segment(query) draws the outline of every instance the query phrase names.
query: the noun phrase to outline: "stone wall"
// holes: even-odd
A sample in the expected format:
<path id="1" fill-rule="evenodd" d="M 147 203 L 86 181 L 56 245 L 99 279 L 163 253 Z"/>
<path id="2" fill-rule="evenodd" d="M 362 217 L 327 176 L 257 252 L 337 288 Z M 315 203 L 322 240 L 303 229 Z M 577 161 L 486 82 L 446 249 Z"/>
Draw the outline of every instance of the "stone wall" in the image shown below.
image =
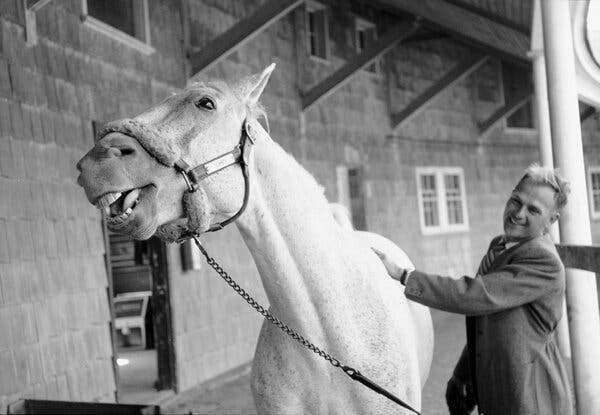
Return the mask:
<path id="1" fill-rule="evenodd" d="M 114 401 L 115 385 L 110 337 L 106 270 L 103 257 L 104 247 L 100 213 L 87 202 L 81 189 L 76 184 L 76 162 L 93 144 L 92 122 L 128 116 L 162 98 L 185 82 L 179 6 L 173 2 L 151 2 L 152 36 L 157 53 L 144 55 L 96 32 L 80 22 L 80 1 L 54 0 L 37 12 L 38 45 L 30 47 L 25 44 L 23 11 L 18 0 L 0 1 L 0 202 L 0 413 L 5 413 L 7 404 L 23 397 L 75 400 Z"/>

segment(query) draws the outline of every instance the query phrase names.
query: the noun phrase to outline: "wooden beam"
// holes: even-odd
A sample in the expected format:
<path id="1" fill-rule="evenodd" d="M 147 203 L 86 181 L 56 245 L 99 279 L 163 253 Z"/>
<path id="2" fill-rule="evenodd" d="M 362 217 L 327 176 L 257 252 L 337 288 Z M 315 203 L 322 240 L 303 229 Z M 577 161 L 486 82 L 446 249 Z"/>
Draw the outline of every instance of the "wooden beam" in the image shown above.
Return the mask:
<path id="1" fill-rule="evenodd" d="M 53 0 L 26 0 L 26 5 L 27 9 L 33 12 L 35 12 L 39 10 L 46 5 L 52 1 Z"/>
<path id="2" fill-rule="evenodd" d="M 488 56 L 476 52 L 464 61 L 459 63 L 451 70 L 446 74 L 437 82 L 411 101 L 401 112 L 392 115 L 392 130 L 396 129 L 416 115 L 441 93 L 451 87 L 481 66 L 488 58 Z"/>
<path id="3" fill-rule="evenodd" d="M 589 106 L 581 113 L 580 114 L 580 123 L 582 123 L 590 117 L 596 113 L 596 108 L 591 106 Z"/>
<path id="4" fill-rule="evenodd" d="M 403 41 L 403 44 L 415 43 L 425 41 L 438 40 L 450 37 L 445 33 L 438 31 L 424 31 L 415 34 L 409 37 Z"/>
<path id="5" fill-rule="evenodd" d="M 302 94 L 302 112 L 306 110 L 321 100 L 330 95 L 346 83 L 355 73 L 369 65 L 372 61 L 392 48 L 398 43 L 410 36 L 418 29 L 418 23 L 410 22 L 406 22 L 397 24 L 371 46 L 367 48 L 361 53 L 356 55 L 342 67 L 305 93 Z"/>
<path id="6" fill-rule="evenodd" d="M 482 122 L 478 123 L 480 134 L 484 134 L 497 122 L 501 119 L 509 116 L 517 110 L 532 98 L 532 91 L 529 89 L 523 92 L 517 97 L 512 100 L 513 101 L 507 103 L 502 107 L 495 112 L 486 120 Z"/>
<path id="7" fill-rule="evenodd" d="M 556 246 L 559 254 L 564 265 L 569 268 L 574 268 L 600 273 L 600 246 L 591 246 L 569 245 L 557 244 Z"/>
<path id="8" fill-rule="evenodd" d="M 501 24 L 483 16 L 469 11 L 448 2 L 439 0 L 372 0 L 373 4 L 398 15 L 407 13 L 414 16 L 419 17 L 423 20 L 423 26 L 435 30 L 440 30 L 447 33 L 460 42 L 480 50 L 485 53 L 522 66 L 531 64 L 527 54 L 530 48 L 529 36 L 514 29 Z"/>
<path id="9" fill-rule="evenodd" d="M 468 3 L 463 0 L 444 0 L 447 2 L 464 9 L 468 11 L 481 16 L 502 25 L 518 31 L 528 36 L 529 36 L 531 31 L 530 28 L 523 25 L 515 22 L 503 16 L 494 13 L 472 4 Z"/>
<path id="10" fill-rule="evenodd" d="M 20 8 L 19 13 L 23 12 L 24 20 L 24 32 L 26 44 L 29 47 L 35 46 L 38 40 L 37 31 L 36 12 L 51 2 L 53 0 L 19 0 L 16 5 Z"/>
<path id="11" fill-rule="evenodd" d="M 191 62 L 192 73 L 196 74 L 204 70 L 213 65 L 244 44 L 260 33 L 269 26 L 303 2 L 302 0 L 270 0 L 253 13 L 240 21 L 224 33 L 215 38 L 199 51 L 191 54 L 189 58 Z"/>

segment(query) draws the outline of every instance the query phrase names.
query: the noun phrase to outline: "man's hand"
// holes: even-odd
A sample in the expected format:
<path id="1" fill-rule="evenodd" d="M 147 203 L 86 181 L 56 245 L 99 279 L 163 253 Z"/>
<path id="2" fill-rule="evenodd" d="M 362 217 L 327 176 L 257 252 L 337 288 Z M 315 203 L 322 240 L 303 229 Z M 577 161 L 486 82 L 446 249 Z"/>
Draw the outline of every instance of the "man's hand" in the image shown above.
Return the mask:
<path id="1" fill-rule="evenodd" d="M 463 381 L 453 376 L 448 382 L 445 395 L 447 404 L 449 409 L 450 415 L 468 415 L 472 412 L 476 405 L 475 398 L 471 383 L 468 381 Z"/>
<path id="2" fill-rule="evenodd" d="M 397 264 L 389 259 L 386 254 L 372 247 L 371 248 L 380 259 L 383 263 L 388 273 L 392 278 L 397 280 L 404 284 L 409 270 L 398 266 Z"/>

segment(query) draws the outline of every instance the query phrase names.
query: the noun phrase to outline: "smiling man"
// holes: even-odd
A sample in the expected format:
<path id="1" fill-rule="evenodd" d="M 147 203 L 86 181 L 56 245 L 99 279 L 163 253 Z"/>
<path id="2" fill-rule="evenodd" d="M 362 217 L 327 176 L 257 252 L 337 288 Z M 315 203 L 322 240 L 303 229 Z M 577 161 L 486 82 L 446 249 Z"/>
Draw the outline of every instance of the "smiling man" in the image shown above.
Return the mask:
<path id="1" fill-rule="evenodd" d="M 572 414 L 572 406 L 567 375 L 558 349 L 556 328 L 562 316 L 562 307 L 565 291 L 565 271 L 549 233 L 550 227 L 558 219 L 560 210 L 567 202 L 569 186 L 554 170 L 532 165 L 526 171 L 507 201 L 503 216 L 504 234 L 493 238 L 474 278 L 465 276 L 458 279 L 399 268 L 381 252 L 375 252 L 380 256 L 390 275 L 406 286 L 404 295 L 412 300 L 437 309 L 466 315 L 467 343 L 447 386 L 446 398 L 451 414 L 469 414 L 477 404 L 479 413 L 487 415 Z"/>

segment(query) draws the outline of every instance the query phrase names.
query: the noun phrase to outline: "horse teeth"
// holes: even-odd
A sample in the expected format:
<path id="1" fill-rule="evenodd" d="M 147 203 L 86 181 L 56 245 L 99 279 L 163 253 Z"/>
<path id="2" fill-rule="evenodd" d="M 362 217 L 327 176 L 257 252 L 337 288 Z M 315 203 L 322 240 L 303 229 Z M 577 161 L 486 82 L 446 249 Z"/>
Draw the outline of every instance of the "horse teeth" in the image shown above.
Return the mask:
<path id="1" fill-rule="evenodd" d="M 97 201 L 96 206 L 100 208 L 101 209 L 111 205 L 114 202 L 121 197 L 122 194 L 119 192 L 115 193 L 108 193 L 104 195 Z"/>
<path id="2" fill-rule="evenodd" d="M 105 206 L 103 209 L 104 212 L 106 216 L 109 216 L 110 214 L 110 208 L 109 206 Z"/>
<path id="3" fill-rule="evenodd" d="M 127 208 L 125 212 L 123 213 L 126 214 L 127 216 L 132 213 L 132 208 Z"/>

